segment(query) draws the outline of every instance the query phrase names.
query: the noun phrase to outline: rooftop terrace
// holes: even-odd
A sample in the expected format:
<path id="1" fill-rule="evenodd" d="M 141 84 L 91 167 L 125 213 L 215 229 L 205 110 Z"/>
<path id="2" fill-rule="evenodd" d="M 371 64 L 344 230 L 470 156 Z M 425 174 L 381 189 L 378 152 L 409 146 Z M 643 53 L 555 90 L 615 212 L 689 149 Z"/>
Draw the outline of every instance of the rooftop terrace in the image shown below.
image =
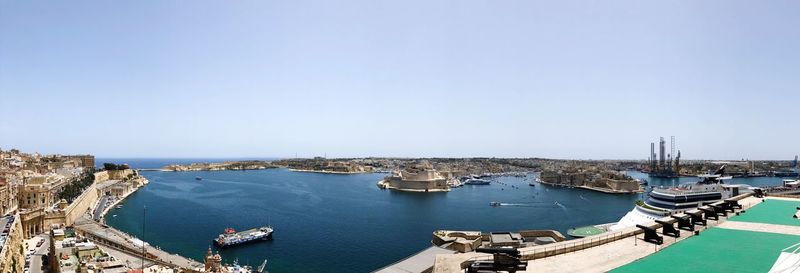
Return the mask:
<path id="1" fill-rule="evenodd" d="M 800 205 L 800 201 L 792 200 L 767 199 L 737 216 L 732 216 L 727 221 L 696 236 L 684 240 L 644 258 L 610 271 L 612 272 L 769 272 L 784 249 L 800 242 L 800 219 L 792 218 Z"/>

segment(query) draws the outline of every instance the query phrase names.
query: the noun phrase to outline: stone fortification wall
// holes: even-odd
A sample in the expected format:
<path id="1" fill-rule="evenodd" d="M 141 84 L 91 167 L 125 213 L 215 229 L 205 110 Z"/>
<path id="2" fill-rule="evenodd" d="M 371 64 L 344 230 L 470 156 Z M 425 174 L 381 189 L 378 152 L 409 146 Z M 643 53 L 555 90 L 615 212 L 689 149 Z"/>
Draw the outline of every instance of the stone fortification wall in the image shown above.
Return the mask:
<path id="1" fill-rule="evenodd" d="M 23 272 L 23 267 L 25 263 L 23 241 L 22 227 L 19 215 L 14 215 L 14 219 L 2 250 L 0 253 L 0 273 L 18 273 Z"/>
<path id="2" fill-rule="evenodd" d="M 98 201 L 100 197 L 100 191 L 96 187 L 98 181 L 95 181 L 71 204 L 64 210 L 65 225 L 70 226 L 79 218 L 84 214 L 91 211 L 91 210 Z"/>
<path id="3" fill-rule="evenodd" d="M 100 171 L 102 172 L 98 172 L 94 173 L 95 178 L 95 182 L 101 182 L 106 181 L 110 179 L 108 171 Z"/>
<path id="4" fill-rule="evenodd" d="M 107 171 L 109 178 L 109 180 L 123 180 L 126 178 L 130 178 L 135 175 L 134 170 L 130 169 L 126 169 L 124 170 L 113 170 Z"/>
<path id="5" fill-rule="evenodd" d="M 389 182 L 390 186 L 399 189 L 417 190 L 434 189 L 446 189 L 448 188 L 446 180 L 442 179 L 438 180 L 422 181 L 404 181 L 396 177 L 391 177 L 388 182 Z"/>

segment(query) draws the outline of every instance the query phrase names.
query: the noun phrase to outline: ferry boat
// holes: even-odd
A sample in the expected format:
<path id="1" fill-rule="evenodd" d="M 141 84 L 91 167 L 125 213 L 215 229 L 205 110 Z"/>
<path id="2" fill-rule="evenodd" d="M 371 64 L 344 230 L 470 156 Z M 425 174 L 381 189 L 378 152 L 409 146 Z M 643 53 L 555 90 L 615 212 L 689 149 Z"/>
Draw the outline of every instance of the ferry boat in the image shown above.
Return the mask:
<path id="1" fill-rule="evenodd" d="M 617 223 L 609 227 L 610 230 L 617 230 L 643 223 L 664 217 L 668 215 L 696 208 L 752 191 L 753 188 L 745 184 L 724 184 L 724 180 L 733 178 L 724 174 L 725 165 L 713 174 L 698 176 L 702 179 L 695 183 L 686 184 L 675 187 L 665 188 L 654 188 L 649 192 L 648 197 L 644 202 L 640 202 Z"/>
<path id="2" fill-rule="evenodd" d="M 272 234 L 274 230 L 271 226 L 264 226 L 266 227 L 256 228 L 238 232 L 231 228 L 227 228 L 224 233 L 219 235 L 216 239 L 213 240 L 214 244 L 219 247 L 225 247 L 237 245 L 246 243 L 255 242 L 261 240 L 268 240 L 272 238 Z"/>

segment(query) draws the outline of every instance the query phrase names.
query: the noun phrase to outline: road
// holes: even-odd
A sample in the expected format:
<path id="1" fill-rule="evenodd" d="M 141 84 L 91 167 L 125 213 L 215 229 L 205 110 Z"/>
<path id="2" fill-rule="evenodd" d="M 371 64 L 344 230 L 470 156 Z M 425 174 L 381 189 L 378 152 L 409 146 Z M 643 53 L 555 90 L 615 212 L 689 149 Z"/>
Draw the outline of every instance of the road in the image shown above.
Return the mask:
<path id="1" fill-rule="evenodd" d="M 33 254 L 30 259 L 29 270 L 30 273 L 44 273 L 48 272 L 46 267 L 43 271 L 42 264 L 42 256 L 48 254 L 50 246 L 50 241 L 49 237 L 44 234 L 40 234 L 26 241 L 27 244 L 26 255 L 32 252 Z M 40 240 L 44 240 L 44 243 L 39 247 L 35 246 Z"/>
<path id="2" fill-rule="evenodd" d="M 111 196 L 103 195 L 100 199 L 94 213 L 94 220 L 99 221 L 102 216 L 102 212 L 110 205 L 114 202 L 115 202 L 116 198 Z"/>
<path id="3" fill-rule="evenodd" d="M 94 221 L 86 215 L 75 222 L 75 229 L 82 232 L 86 236 L 98 245 L 103 245 L 118 248 L 118 250 L 124 251 L 133 256 L 141 257 L 142 246 L 133 243 L 134 238 L 115 229 L 100 224 Z M 156 261 L 164 265 L 169 265 L 176 266 L 181 268 L 190 269 L 198 268 L 203 266 L 203 264 L 193 260 L 174 254 L 169 253 L 149 245 L 145 247 L 146 253 L 155 257 L 154 261 Z"/>

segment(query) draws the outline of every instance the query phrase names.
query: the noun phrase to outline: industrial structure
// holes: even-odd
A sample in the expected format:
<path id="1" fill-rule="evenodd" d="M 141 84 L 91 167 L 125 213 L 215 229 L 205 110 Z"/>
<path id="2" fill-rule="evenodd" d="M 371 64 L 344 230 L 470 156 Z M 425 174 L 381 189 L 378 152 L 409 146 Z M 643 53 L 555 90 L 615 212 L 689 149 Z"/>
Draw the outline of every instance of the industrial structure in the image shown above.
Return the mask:
<path id="1" fill-rule="evenodd" d="M 670 145 L 670 152 L 666 153 L 666 143 L 664 138 L 660 136 L 659 143 L 659 153 L 656 155 L 655 147 L 655 143 L 651 142 L 651 150 L 649 160 L 649 171 L 650 176 L 668 178 L 680 176 L 680 150 L 678 150 L 676 155 L 676 144 L 675 137 L 672 135 Z"/>

